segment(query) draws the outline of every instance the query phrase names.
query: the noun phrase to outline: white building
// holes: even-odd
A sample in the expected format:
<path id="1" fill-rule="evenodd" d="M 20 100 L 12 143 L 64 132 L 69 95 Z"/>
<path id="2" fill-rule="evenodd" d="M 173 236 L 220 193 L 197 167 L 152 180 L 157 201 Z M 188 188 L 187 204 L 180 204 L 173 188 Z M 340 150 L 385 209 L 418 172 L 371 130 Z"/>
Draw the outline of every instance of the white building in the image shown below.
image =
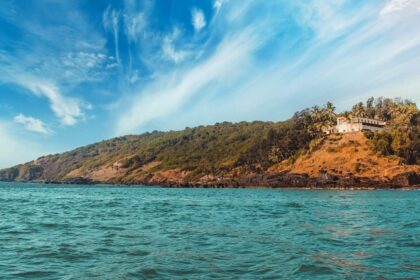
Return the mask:
<path id="1" fill-rule="evenodd" d="M 382 129 L 386 126 L 386 122 L 379 120 L 378 120 L 367 118 L 356 117 L 349 119 L 342 117 L 338 117 L 337 120 L 337 124 L 335 127 L 334 132 L 342 133 L 362 131 L 365 130 L 369 130 L 374 132 Z"/>

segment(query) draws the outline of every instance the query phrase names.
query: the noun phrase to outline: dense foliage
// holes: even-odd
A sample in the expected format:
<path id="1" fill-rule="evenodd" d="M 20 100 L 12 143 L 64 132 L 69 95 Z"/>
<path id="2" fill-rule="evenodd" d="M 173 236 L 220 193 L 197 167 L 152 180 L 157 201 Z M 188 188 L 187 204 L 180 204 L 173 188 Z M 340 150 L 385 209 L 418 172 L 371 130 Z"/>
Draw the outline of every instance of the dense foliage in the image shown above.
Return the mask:
<path id="1" fill-rule="evenodd" d="M 387 128 L 377 133 L 366 133 L 366 135 L 371 141 L 373 148 L 379 153 L 383 155 L 394 155 L 399 157 L 407 164 L 420 164 L 420 112 L 417 108 L 416 104 L 408 100 L 381 98 L 375 99 L 370 97 L 365 104 L 360 102 L 354 106 L 350 114 L 356 116 L 381 119 L 387 122 Z"/>
<path id="2" fill-rule="evenodd" d="M 289 120 L 281 122 L 248 122 L 232 123 L 226 122 L 213 125 L 190 128 L 181 131 L 153 132 L 140 135 L 130 135 L 104 141 L 61 154 L 46 156 L 32 162 L 14 167 L 0 172 L 0 179 L 7 180 L 19 179 L 24 180 L 40 179 L 45 180 L 60 180 L 76 169 L 80 175 L 86 174 L 98 167 L 123 168 L 128 173 L 148 164 L 152 166 L 143 172 L 175 169 L 191 171 L 192 176 L 201 176 L 205 174 L 222 174 L 226 172 L 246 173 L 251 172 L 263 172 L 275 164 L 287 159 L 292 162 L 325 136 L 324 131 L 336 123 L 335 107 L 329 101 L 324 107 L 317 106 L 297 112 Z M 387 121 L 388 128 L 378 133 L 366 133 L 373 148 L 380 154 L 397 156 L 409 164 L 419 164 L 419 134 L 420 114 L 415 104 L 405 100 L 380 98 L 376 99 L 371 98 L 365 103 L 357 103 L 352 110 L 339 114 L 344 117 L 357 116 L 381 119 Z"/>

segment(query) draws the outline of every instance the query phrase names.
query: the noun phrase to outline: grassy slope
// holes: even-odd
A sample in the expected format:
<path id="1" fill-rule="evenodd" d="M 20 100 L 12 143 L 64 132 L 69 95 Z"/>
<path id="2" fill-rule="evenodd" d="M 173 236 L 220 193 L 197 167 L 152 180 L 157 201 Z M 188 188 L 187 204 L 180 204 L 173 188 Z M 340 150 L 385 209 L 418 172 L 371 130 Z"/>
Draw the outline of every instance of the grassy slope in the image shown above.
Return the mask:
<path id="1" fill-rule="evenodd" d="M 419 173 L 419 165 L 406 166 L 402 163 L 402 159 L 395 156 L 378 156 L 378 147 L 387 152 L 394 148 L 393 154 L 405 154 L 414 155 L 414 159 L 418 159 L 418 120 L 420 115 L 415 105 L 395 103 L 390 100 L 386 100 L 370 110 L 377 110 L 379 115 L 387 115 L 391 125 L 388 132 L 374 135 L 373 140 L 367 140 L 362 133 L 326 136 L 320 132 L 326 121 L 334 124 L 335 116 L 328 110 L 328 106 L 323 109 L 318 106 L 298 112 L 289 120 L 282 122 L 259 122 L 223 123 L 186 129 L 181 131 L 157 132 L 120 137 L 79 148 L 65 153 L 46 156 L 31 162 L 0 171 L 0 180 L 49 181 L 59 181 L 69 178 L 84 177 L 103 182 L 122 183 L 150 182 L 171 181 L 181 184 L 185 182 L 207 182 L 225 178 L 234 180 L 252 175 L 285 172 L 309 175 L 315 177 L 324 171 L 337 176 L 356 176 L 376 178 L 385 181 L 399 174 L 410 172 Z M 408 139 L 407 129 L 410 129 L 413 141 Z M 389 109 L 383 109 L 386 102 Z M 400 116 L 411 116 L 404 119 Z"/>
<path id="2" fill-rule="evenodd" d="M 171 181 L 181 183 L 185 181 L 207 181 L 222 176 L 226 178 L 238 178 L 260 173 L 275 173 L 284 172 L 296 174 L 307 174 L 312 177 L 320 176 L 320 171 L 326 171 L 330 174 L 340 176 L 355 176 L 376 178 L 380 181 L 385 181 L 405 172 L 411 172 L 420 173 L 420 165 L 403 165 L 398 157 L 386 157 L 377 155 L 368 144 L 367 140 L 363 133 L 353 133 L 341 135 L 332 135 L 321 140 L 312 145 L 311 149 L 301 154 L 293 163 L 289 160 L 284 160 L 279 163 L 274 163 L 264 171 L 238 163 L 257 146 L 267 141 L 271 129 L 282 129 L 283 123 L 254 123 L 226 124 L 188 129 L 184 131 L 163 133 L 159 132 L 137 136 L 130 136 L 108 140 L 71 151 L 63 154 L 44 157 L 37 160 L 11 169 L 19 170 L 17 180 L 58 180 L 75 177 L 85 177 L 104 182 L 132 183 L 139 182 L 146 176 L 153 176 L 154 181 Z M 35 172 L 42 166 L 45 172 L 41 173 Z M 112 167 L 116 163 L 124 164 L 119 168 Z"/>
<path id="3" fill-rule="evenodd" d="M 227 168 L 232 168 L 237 162 L 239 158 L 257 146 L 266 135 L 270 129 L 278 130 L 284 123 L 258 122 L 243 122 L 235 124 L 226 123 L 187 129 L 182 131 L 148 133 L 137 136 L 126 136 L 104 141 L 61 154 L 43 157 L 35 161 L 8 169 L 2 172 L 3 177 L 17 175 L 15 179 L 20 180 L 60 180 L 64 178 L 70 173 L 76 176 L 84 176 L 91 174 L 93 170 L 109 168 L 116 162 L 123 164 L 124 176 L 128 176 L 132 172 L 138 170 L 141 166 L 158 162 L 159 166 L 154 166 L 152 171 L 171 170 L 177 168 L 200 174 L 208 172 L 221 172 Z"/>
<path id="4" fill-rule="evenodd" d="M 300 157 L 292 164 L 284 162 L 274 165 L 268 170 L 271 172 L 288 172 L 296 174 L 307 174 L 312 177 L 318 177 L 322 171 L 327 171 L 329 174 L 337 176 L 353 176 L 374 178 L 380 181 L 386 181 L 400 174 L 407 172 L 414 172 L 420 174 L 420 165 L 405 165 L 401 163 L 401 159 L 395 156 L 387 157 L 378 155 L 369 144 L 368 140 L 362 132 L 355 132 L 357 133 L 339 134 L 329 136 L 321 140 L 309 151 Z"/>

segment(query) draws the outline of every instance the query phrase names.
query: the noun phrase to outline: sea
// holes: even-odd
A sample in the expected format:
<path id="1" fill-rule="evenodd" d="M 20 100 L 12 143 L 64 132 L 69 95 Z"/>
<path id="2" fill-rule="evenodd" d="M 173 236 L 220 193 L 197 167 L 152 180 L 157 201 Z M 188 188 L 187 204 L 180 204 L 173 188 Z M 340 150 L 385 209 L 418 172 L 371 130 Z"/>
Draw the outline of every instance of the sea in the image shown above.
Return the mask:
<path id="1" fill-rule="evenodd" d="M 267 189 L 239 189 L 171 188 L 136 186 L 87 186 L 51 185 L 2 182 L 0 186 L 0 279 L 229 279 L 420 279 L 420 192 L 416 190 L 386 190 L 364 191 Z"/>

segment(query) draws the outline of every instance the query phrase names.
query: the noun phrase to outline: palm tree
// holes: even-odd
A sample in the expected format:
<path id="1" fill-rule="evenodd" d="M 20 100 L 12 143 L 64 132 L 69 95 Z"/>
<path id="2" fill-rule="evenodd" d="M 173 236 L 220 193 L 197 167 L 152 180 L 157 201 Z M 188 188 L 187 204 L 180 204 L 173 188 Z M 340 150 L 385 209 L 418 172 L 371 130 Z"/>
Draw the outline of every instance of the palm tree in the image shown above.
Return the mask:
<path id="1" fill-rule="evenodd" d="M 366 110 L 364 105 L 363 102 L 358 102 L 357 104 L 353 106 L 352 110 L 352 114 L 356 117 L 367 117 Z"/>

